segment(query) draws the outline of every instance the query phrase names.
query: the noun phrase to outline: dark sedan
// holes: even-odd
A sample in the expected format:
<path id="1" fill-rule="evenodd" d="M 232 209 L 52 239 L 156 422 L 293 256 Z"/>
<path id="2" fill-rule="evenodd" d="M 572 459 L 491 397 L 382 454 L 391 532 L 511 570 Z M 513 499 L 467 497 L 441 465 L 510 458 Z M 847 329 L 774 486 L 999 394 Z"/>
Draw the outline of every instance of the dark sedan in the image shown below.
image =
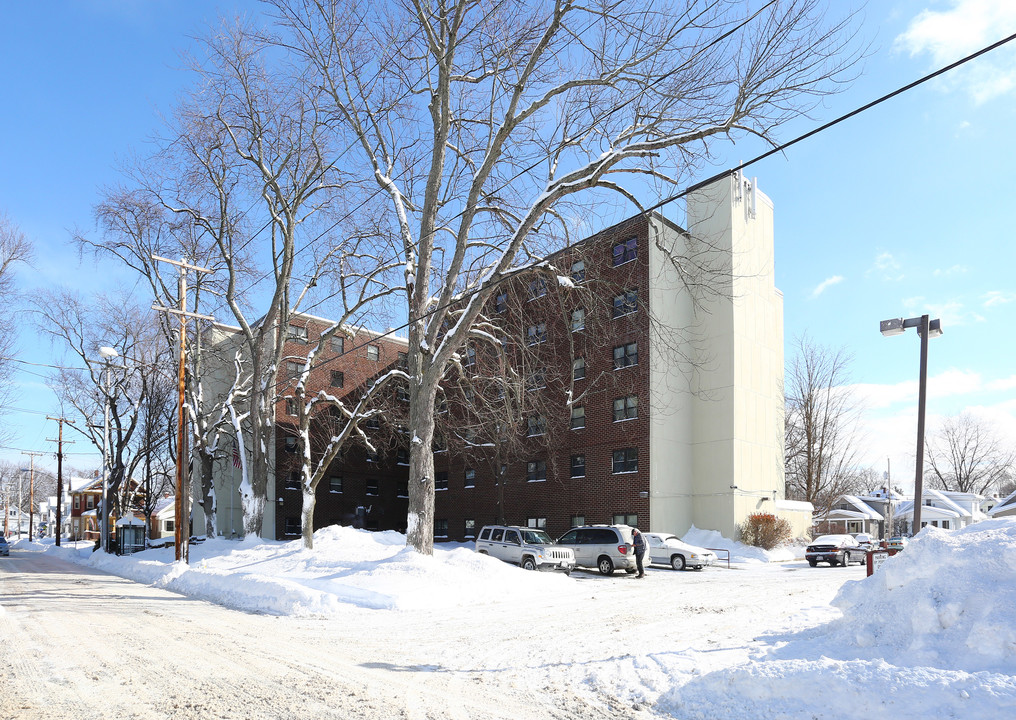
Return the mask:
<path id="1" fill-rule="evenodd" d="M 9 556 L 9 545 L 7 540 L 4 535 L 0 534 L 0 556 Z"/>
<path id="2" fill-rule="evenodd" d="M 830 566 L 840 565 L 845 566 L 852 562 L 863 564 L 866 560 L 866 550 L 851 535 L 825 535 L 815 539 L 807 548 L 805 556 L 811 566 L 815 567 L 820 562 L 828 562 Z"/>

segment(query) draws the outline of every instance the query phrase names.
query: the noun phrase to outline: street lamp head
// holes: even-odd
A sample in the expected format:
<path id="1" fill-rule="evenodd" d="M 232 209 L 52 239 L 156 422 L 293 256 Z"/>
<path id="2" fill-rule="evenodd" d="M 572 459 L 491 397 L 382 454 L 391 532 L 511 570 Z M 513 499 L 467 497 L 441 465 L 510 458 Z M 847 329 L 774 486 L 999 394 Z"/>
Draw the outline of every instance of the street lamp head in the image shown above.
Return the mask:
<path id="1" fill-rule="evenodd" d="M 903 318 L 892 318 L 880 322 L 880 332 L 885 336 L 892 336 L 901 334 L 905 332 L 904 323 Z"/>
<path id="2" fill-rule="evenodd" d="M 107 360 L 120 356 L 116 349 L 108 346 L 100 346 L 99 349 L 99 353 L 102 358 Z"/>
<path id="3" fill-rule="evenodd" d="M 943 332 L 941 328 L 941 324 L 940 319 L 929 320 L 929 328 L 928 337 L 933 338 L 941 336 Z"/>

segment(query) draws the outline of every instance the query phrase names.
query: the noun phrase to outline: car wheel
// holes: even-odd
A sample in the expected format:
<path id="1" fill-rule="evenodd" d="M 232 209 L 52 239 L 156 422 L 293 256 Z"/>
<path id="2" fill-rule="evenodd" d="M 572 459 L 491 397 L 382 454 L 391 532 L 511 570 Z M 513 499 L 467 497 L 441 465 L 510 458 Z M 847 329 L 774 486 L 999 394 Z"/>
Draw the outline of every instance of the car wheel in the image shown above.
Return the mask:
<path id="1" fill-rule="evenodd" d="M 842 557 L 840 563 L 842 567 L 848 567 L 849 565 L 850 554 L 845 552 Z"/>
<path id="2" fill-rule="evenodd" d="M 605 555 L 598 559 L 598 570 L 603 575 L 609 575 L 613 573 L 614 569 L 614 565 L 611 559 Z"/>
<path id="3" fill-rule="evenodd" d="M 813 559 L 808 561 L 811 567 L 817 567 L 818 561 Z"/>
<path id="4" fill-rule="evenodd" d="M 534 571 L 538 568 L 533 558 L 527 556 L 522 560 L 521 567 L 525 570 Z"/>
<path id="5" fill-rule="evenodd" d="M 679 571 L 685 569 L 686 566 L 684 557 L 681 555 L 674 555 L 671 559 L 671 567 L 675 570 Z"/>

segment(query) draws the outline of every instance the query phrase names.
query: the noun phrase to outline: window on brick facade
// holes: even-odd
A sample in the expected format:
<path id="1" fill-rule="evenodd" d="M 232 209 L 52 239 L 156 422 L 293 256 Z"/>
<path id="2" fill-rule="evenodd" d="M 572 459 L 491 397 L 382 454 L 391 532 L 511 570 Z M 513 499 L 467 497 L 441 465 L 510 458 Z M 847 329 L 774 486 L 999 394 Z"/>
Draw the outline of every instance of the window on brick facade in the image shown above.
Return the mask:
<path id="1" fill-rule="evenodd" d="M 571 515 L 570 518 L 570 527 L 574 528 L 576 527 L 580 527 L 586 524 L 585 517 L 584 515 Z"/>
<path id="2" fill-rule="evenodd" d="M 408 479 L 399 479 L 396 484 L 397 486 L 397 497 L 402 498 L 408 498 Z"/>
<path id="3" fill-rule="evenodd" d="M 530 281 L 528 288 L 529 298 L 534 299 L 547 295 L 547 287 L 546 280 L 541 276 Z"/>
<path id="4" fill-rule="evenodd" d="M 290 516 L 285 518 L 285 535 L 297 535 L 301 534 L 300 521 L 299 517 L 294 517 Z"/>
<path id="5" fill-rule="evenodd" d="M 633 237 L 612 246 L 612 265 L 617 266 L 636 259 L 637 245 L 637 238 Z"/>
<path id="6" fill-rule="evenodd" d="M 571 318 L 571 332 L 577 332 L 585 329 L 585 324 L 586 312 L 584 308 L 577 308 L 572 311 Z"/>
<path id="7" fill-rule="evenodd" d="M 404 386 L 400 386 L 396 388 L 396 398 L 398 401 L 406 403 L 410 402 L 410 396 L 409 389 Z"/>
<path id="8" fill-rule="evenodd" d="M 531 437 L 545 434 L 546 425 L 545 418 L 541 415 L 537 414 L 529 417 L 527 425 L 527 436 Z"/>
<path id="9" fill-rule="evenodd" d="M 542 481 L 546 480 L 546 460 L 532 460 L 527 462 L 527 481 L 531 482 Z"/>
<path id="10" fill-rule="evenodd" d="M 621 398 L 614 399 L 613 412 L 613 418 L 614 422 L 618 422 L 638 417 L 638 398 L 634 395 Z"/>
<path id="11" fill-rule="evenodd" d="M 468 346 L 465 350 L 465 354 L 464 365 L 468 367 L 471 366 L 475 366 L 476 362 L 476 351 L 474 347 Z"/>
<path id="12" fill-rule="evenodd" d="M 332 475 L 329 479 L 329 491 L 335 493 L 340 493 L 344 490 L 342 488 L 343 480 L 342 475 Z"/>
<path id="13" fill-rule="evenodd" d="M 572 281 L 576 283 L 581 283 L 585 281 L 586 271 L 584 261 L 578 260 L 572 263 L 570 274 Z"/>
<path id="14" fill-rule="evenodd" d="M 330 345 L 331 349 L 334 353 L 341 354 L 344 352 L 344 337 L 338 336 L 332 336 L 330 339 Z"/>
<path id="15" fill-rule="evenodd" d="M 75 496 L 74 499 L 74 509 L 76 510 L 80 509 L 80 496 Z"/>
<path id="16" fill-rule="evenodd" d="M 307 328 L 295 325 L 289 325 L 287 328 L 287 340 L 302 343 L 307 343 L 308 339 L 308 335 Z"/>
<path id="17" fill-rule="evenodd" d="M 585 410 L 584 406 L 572 406 L 570 424 L 571 429 L 581 429 L 585 427 Z"/>
<path id="18" fill-rule="evenodd" d="M 628 525 L 634 527 L 638 527 L 638 515 L 633 513 L 613 514 L 613 524 L 619 524 Z"/>
<path id="19" fill-rule="evenodd" d="M 86 498 L 86 509 L 93 509 L 95 500 L 94 496 L 88 495 Z"/>
<path id="20" fill-rule="evenodd" d="M 613 348 L 614 368 L 619 369 L 631 366 L 637 365 L 638 361 L 638 355 L 637 342 L 633 342 Z"/>
<path id="21" fill-rule="evenodd" d="M 495 299 L 495 311 L 498 313 L 502 313 L 506 312 L 507 308 L 507 292 L 501 292 L 496 294 Z"/>
<path id="22" fill-rule="evenodd" d="M 448 538 L 448 519 L 435 519 L 434 524 L 434 538 Z"/>
<path id="23" fill-rule="evenodd" d="M 466 404 L 472 405 L 475 400 L 475 391 L 471 387 L 467 387 L 463 389 L 463 397 Z"/>
<path id="24" fill-rule="evenodd" d="M 398 448 L 396 456 L 396 463 L 400 465 L 409 465 L 409 452 L 407 448 Z"/>
<path id="25" fill-rule="evenodd" d="M 296 403 L 295 398 L 290 397 L 285 399 L 285 411 L 287 415 L 292 416 L 297 416 L 297 407 Z"/>
<path id="26" fill-rule="evenodd" d="M 435 471 L 435 490 L 448 490 L 448 471 Z"/>
<path id="27" fill-rule="evenodd" d="M 297 380 L 301 375 L 303 367 L 302 363 L 294 361 L 287 361 L 286 366 L 287 378 L 290 380 Z"/>
<path id="28" fill-rule="evenodd" d="M 531 346 L 546 342 L 547 338 L 546 327 L 546 322 L 541 322 L 527 327 L 527 345 Z"/>
<path id="29" fill-rule="evenodd" d="M 475 537 L 476 530 L 476 526 L 475 519 L 470 518 L 466 518 L 464 521 L 464 537 L 469 538 Z"/>
<path id="30" fill-rule="evenodd" d="M 616 318 L 636 312 L 638 303 L 636 290 L 629 290 L 613 298 L 613 317 Z"/>
<path id="31" fill-rule="evenodd" d="M 527 517 L 527 527 L 536 529 L 545 530 L 546 528 L 546 517 Z"/>
<path id="32" fill-rule="evenodd" d="M 379 360 L 379 346 L 375 345 L 367 345 L 367 359 L 375 361 Z"/>
<path id="33" fill-rule="evenodd" d="M 367 478 L 366 483 L 366 495 L 375 496 L 379 495 L 379 480 L 376 478 Z"/>
<path id="34" fill-rule="evenodd" d="M 330 370 L 330 387 L 342 388 L 344 385 L 344 371 Z"/>
<path id="35" fill-rule="evenodd" d="M 627 448 L 613 451 L 612 456 L 612 474 L 624 473 L 637 472 L 638 468 L 638 452 L 637 448 Z"/>
<path id="36" fill-rule="evenodd" d="M 584 477 L 586 473 L 586 458 L 584 454 L 579 454 L 577 455 L 572 455 L 570 459 L 570 477 Z"/>
<path id="37" fill-rule="evenodd" d="M 408 352 L 398 352 L 397 357 L 396 365 L 398 369 L 407 370 L 408 368 Z"/>
<path id="38" fill-rule="evenodd" d="M 542 389 L 546 387 L 546 372 L 544 368 L 541 368 L 536 370 L 527 377 L 526 384 L 526 389 L 529 391 L 534 391 Z"/>
<path id="39" fill-rule="evenodd" d="M 295 453 L 297 450 L 297 438 L 293 436 L 288 436 L 284 438 L 284 445 L 286 453 Z"/>
<path id="40" fill-rule="evenodd" d="M 586 365 L 585 358 L 580 357 L 575 359 L 573 362 L 573 380 L 583 380 L 586 376 Z"/>
<path id="41" fill-rule="evenodd" d="M 365 427 L 370 430 L 380 430 L 380 421 L 377 417 L 367 419 L 365 423 Z"/>
<path id="42" fill-rule="evenodd" d="M 296 490 L 300 489 L 301 482 L 300 481 L 300 475 L 299 471 L 290 471 L 286 480 L 285 489 L 290 490 Z"/>
<path id="43" fill-rule="evenodd" d="M 435 453 L 445 452 L 448 448 L 446 439 L 442 434 L 435 433 L 432 443 L 432 451 Z"/>
<path id="44" fill-rule="evenodd" d="M 378 455 L 377 451 L 368 449 L 366 452 L 366 461 L 372 463 L 378 462 Z"/>
<path id="45" fill-rule="evenodd" d="M 464 487 L 470 488 L 475 486 L 475 481 L 476 473 L 475 469 L 467 468 L 464 473 Z"/>

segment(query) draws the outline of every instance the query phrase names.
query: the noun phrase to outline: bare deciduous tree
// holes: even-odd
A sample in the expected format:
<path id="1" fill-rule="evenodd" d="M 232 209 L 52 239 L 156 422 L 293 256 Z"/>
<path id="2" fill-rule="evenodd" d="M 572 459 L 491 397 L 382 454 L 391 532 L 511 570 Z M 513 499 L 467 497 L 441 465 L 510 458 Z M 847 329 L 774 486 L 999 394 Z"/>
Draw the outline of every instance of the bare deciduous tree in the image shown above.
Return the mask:
<path id="1" fill-rule="evenodd" d="M 1009 445 L 983 421 L 970 413 L 963 413 L 945 419 L 937 432 L 926 440 L 926 459 L 930 467 L 926 473 L 935 487 L 939 489 L 984 495 L 995 492 L 1002 492 L 1016 467 L 1016 449 Z"/>
<path id="2" fill-rule="evenodd" d="M 850 358 L 843 350 L 830 350 L 813 344 L 806 336 L 796 342 L 797 353 L 789 369 L 785 382 L 785 473 L 787 498 L 811 502 L 819 513 L 827 512 L 835 499 L 841 494 L 863 490 L 864 474 L 857 470 L 857 452 L 854 434 L 859 408 L 847 388 L 848 382 L 847 369 Z"/>
<path id="3" fill-rule="evenodd" d="M 410 448 L 408 543 L 422 553 L 432 553 L 434 494 L 434 408 L 440 385 L 502 279 L 569 241 L 568 215 L 613 197 L 642 210 L 641 180 L 655 186 L 651 201 L 671 189 L 711 152 L 712 143 L 748 133 L 771 141 L 781 123 L 800 114 L 854 62 L 845 20 L 826 22 L 820 0 L 787 0 L 752 12 L 742 4 L 717 0 L 594 3 L 415 0 L 378 7 L 358 0 L 272 0 L 284 35 L 278 45 L 302 54 L 331 104 L 330 126 L 351 149 L 343 163 L 368 196 L 385 198 L 403 269 L 409 325 L 410 431 L 421 440 Z M 711 276 L 695 257 L 674 257 L 686 278 Z"/>
<path id="4" fill-rule="evenodd" d="M 0 300 L 8 310 L 0 318 L 0 414 L 4 411 L 13 399 L 12 395 L 16 386 L 11 380 L 13 358 L 17 340 L 15 315 L 9 311 L 14 306 L 15 292 L 13 272 L 17 264 L 30 262 L 32 254 L 32 246 L 28 239 L 11 219 L 0 211 Z M 9 431 L 5 428 L 0 427 L 0 440 L 9 439 Z"/>

